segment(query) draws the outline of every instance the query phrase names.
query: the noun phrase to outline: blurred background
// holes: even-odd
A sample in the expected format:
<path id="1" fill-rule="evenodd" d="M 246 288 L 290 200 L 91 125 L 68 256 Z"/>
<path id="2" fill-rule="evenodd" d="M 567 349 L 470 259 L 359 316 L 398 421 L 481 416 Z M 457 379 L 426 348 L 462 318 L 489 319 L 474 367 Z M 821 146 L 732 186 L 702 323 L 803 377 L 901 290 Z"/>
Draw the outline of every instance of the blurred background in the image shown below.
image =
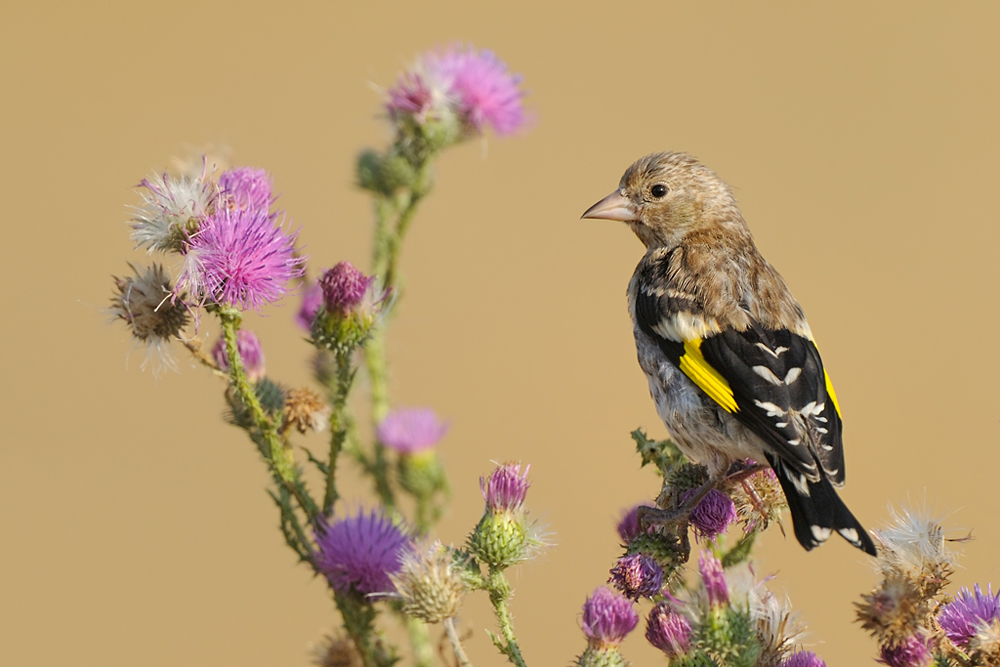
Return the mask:
<path id="1" fill-rule="evenodd" d="M 460 544 L 482 513 L 477 479 L 498 460 L 531 463 L 530 509 L 552 530 L 556 546 L 515 573 L 514 619 L 529 665 L 566 664 L 583 650 L 579 607 L 620 553 L 614 526 L 621 508 L 656 495 L 659 480 L 640 466 L 628 433 L 637 427 L 664 436 L 636 360 L 624 291 L 643 247 L 622 224 L 578 219 L 585 209 L 612 190 L 631 161 L 658 149 L 691 151 L 733 185 L 763 254 L 780 270 L 809 315 L 845 412 L 848 483 L 842 496 L 867 527 L 885 522 L 889 504 L 927 505 L 976 539 L 965 546 L 955 586 L 999 581 L 998 415 L 997 213 L 1000 6 L 991 3 L 839 2 L 835 4 L 678 2 L 545 4 L 516 1 L 485 6 L 435 0 L 423 3 L 154 3 L 11 3 L 0 10 L 1 180 L 7 202 L 0 370 L 4 428 L 0 459 L 0 665 L 308 665 L 309 648 L 337 619 L 325 588 L 281 542 L 264 467 L 241 432 L 223 423 L 221 383 L 177 352 L 182 370 L 153 378 L 120 323 L 106 323 L 112 280 L 137 259 L 125 225 L 139 179 L 206 147 L 229 147 L 232 164 L 267 167 L 316 269 L 346 259 L 369 266 L 370 202 L 353 184 L 353 161 L 360 149 L 388 141 L 379 94 L 420 51 L 458 41 L 492 49 L 524 78 L 536 123 L 521 136 L 451 149 L 438 164 L 436 190 L 419 212 L 402 258 L 407 294 L 390 331 L 393 397 L 401 405 L 432 406 L 453 424 L 440 449 L 454 486 L 454 503 L 437 536 Z M 832 665 L 868 664 L 876 646 L 853 622 L 852 603 L 877 582 L 865 556 L 838 539 L 809 554 L 798 545 L 771 528 L 756 553 L 756 570 L 788 593 L 810 628 L 812 647 Z M 298 300 L 247 318 L 265 347 L 270 375 L 289 384 L 306 385 L 308 348 L 292 321 Z M 494 623 L 481 595 L 465 606 L 466 649 L 476 665 L 503 665 L 483 630 Z M 636 632 L 623 647 L 635 665 L 663 661 Z M 354 507 L 368 502 L 368 485 L 345 480 Z"/>

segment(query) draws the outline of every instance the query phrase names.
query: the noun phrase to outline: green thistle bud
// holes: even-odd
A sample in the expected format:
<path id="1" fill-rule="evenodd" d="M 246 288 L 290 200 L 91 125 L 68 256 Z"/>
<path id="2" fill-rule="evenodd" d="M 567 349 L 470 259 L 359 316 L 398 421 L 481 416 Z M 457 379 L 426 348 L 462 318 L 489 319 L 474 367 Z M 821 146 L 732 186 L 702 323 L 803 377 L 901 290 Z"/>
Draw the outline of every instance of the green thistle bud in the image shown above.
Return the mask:
<path id="1" fill-rule="evenodd" d="M 407 157 L 394 152 L 383 156 L 372 150 L 367 150 L 358 157 L 356 171 L 359 187 L 388 196 L 393 194 L 399 188 L 412 188 L 417 181 L 417 172 L 412 163 Z"/>
<path id="2" fill-rule="evenodd" d="M 588 647 L 583 654 L 579 656 L 574 664 L 578 667 L 626 667 L 629 663 L 620 652 L 617 647 L 613 648 L 598 648 Z"/>
<path id="3" fill-rule="evenodd" d="M 503 569 L 528 559 L 532 546 L 523 512 L 494 512 L 486 511 L 469 540 L 469 547 L 478 560 L 496 569 Z"/>
<path id="4" fill-rule="evenodd" d="M 429 497 L 435 493 L 446 489 L 446 480 L 443 469 L 434 449 L 430 449 L 413 454 L 401 454 L 397 462 L 397 472 L 400 486 L 412 495 L 420 497 Z"/>
<path id="5" fill-rule="evenodd" d="M 481 491 L 486 503 L 485 513 L 469 539 L 469 547 L 478 560 L 494 569 L 503 569 L 529 559 L 543 544 L 535 523 L 528 521 L 524 505 L 526 494 L 530 484 L 527 480 L 529 466 L 521 473 L 520 464 L 506 464 L 498 466 L 489 476 L 480 478 Z"/>

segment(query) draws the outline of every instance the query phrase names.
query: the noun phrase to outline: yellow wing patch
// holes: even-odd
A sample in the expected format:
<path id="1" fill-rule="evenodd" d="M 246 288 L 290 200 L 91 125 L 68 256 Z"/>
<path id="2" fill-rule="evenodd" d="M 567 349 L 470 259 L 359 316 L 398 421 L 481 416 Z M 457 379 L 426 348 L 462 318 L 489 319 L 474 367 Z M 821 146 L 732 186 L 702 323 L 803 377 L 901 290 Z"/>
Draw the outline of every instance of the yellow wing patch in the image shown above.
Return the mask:
<path id="1" fill-rule="evenodd" d="M 833 387 L 828 373 L 824 370 L 825 382 L 825 386 L 828 393 L 832 401 L 838 416 L 842 416 L 836 394 Z"/>
<path id="2" fill-rule="evenodd" d="M 700 350 L 702 340 L 699 338 L 684 341 L 684 353 L 680 358 L 680 370 L 712 399 L 730 413 L 738 412 L 738 408 L 732 389 L 728 383 L 705 359 Z M 827 381 L 828 387 L 832 396 L 832 389 Z M 834 396 L 834 402 L 836 406 L 836 400 Z"/>

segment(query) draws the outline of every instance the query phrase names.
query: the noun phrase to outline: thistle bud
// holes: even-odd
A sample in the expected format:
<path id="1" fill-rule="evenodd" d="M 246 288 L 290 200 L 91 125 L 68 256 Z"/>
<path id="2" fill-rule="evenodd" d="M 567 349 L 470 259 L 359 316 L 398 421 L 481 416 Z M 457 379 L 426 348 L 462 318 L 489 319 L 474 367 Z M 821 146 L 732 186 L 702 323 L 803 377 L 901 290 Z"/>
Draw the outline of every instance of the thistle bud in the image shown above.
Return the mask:
<path id="1" fill-rule="evenodd" d="M 667 602 L 661 602 L 652 609 L 647 619 L 645 637 L 653 646 L 661 650 L 671 659 L 680 658 L 687 654 L 691 647 L 692 627 L 687 617 L 673 609 Z"/>
<path id="2" fill-rule="evenodd" d="M 266 373 L 263 351 L 258 338 L 251 330 L 241 329 L 237 333 L 237 350 L 243 365 L 244 370 L 250 382 L 255 383 L 261 379 Z M 221 370 L 228 373 L 230 369 L 228 354 L 225 339 L 220 337 L 213 348 L 212 353 L 213 358 Z"/>
<path id="3" fill-rule="evenodd" d="M 388 292 L 379 287 L 374 276 L 367 277 L 350 263 L 345 261 L 326 271 L 319 281 L 323 296 L 323 306 L 312 321 L 311 332 L 314 344 L 323 349 L 328 349 L 339 354 L 347 354 L 367 340 L 372 329 L 387 308 Z"/>
<path id="4" fill-rule="evenodd" d="M 498 467 L 488 476 L 480 479 L 481 490 L 486 503 L 486 508 L 482 518 L 469 539 L 470 549 L 479 561 L 499 570 L 527 560 L 542 543 L 538 536 L 535 524 L 528 521 L 523 505 L 529 484 L 527 477 L 529 465 L 521 475 L 520 464 L 506 464 Z"/>
<path id="5" fill-rule="evenodd" d="M 582 629 L 588 640 L 588 647 L 575 663 L 579 667 L 623 667 L 628 664 L 617 648 L 621 642 L 638 624 L 638 615 L 630 601 L 606 587 L 598 587 L 583 605 Z"/>

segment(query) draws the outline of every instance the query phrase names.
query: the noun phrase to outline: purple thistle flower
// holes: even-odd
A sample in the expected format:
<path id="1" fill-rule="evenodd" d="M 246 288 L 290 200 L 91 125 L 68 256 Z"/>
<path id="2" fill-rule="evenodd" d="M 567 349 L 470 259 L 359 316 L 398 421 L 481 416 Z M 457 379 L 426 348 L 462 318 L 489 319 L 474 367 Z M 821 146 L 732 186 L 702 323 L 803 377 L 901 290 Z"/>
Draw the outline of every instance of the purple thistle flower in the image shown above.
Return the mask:
<path id="1" fill-rule="evenodd" d="M 298 326 L 308 332 L 311 331 L 312 324 L 315 319 L 318 312 L 324 302 L 323 291 L 318 282 L 312 282 L 302 290 L 302 298 L 300 307 L 295 317 L 295 321 Z"/>
<path id="2" fill-rule="evenodd" d="M 630 601 L 607 587 L 602 586 L 595 589 L 592 595 L 588 597 L 583 606 L 582 630 L 591 642 L 605 648 L 617 646 L 638 624 L 638 615 Z"/>
<path id="3" fill-rule="evenodd" d="M 617 525 L 617 531 L 624 544 L 630 543 L 640 532 L 640 526 L 637 514 L 640 507 L 652 507 L 647 503 L 639 503 L 628 509 L 622 511 L 621 517 Z"/>
<path id="4" fill-rule="evenodd" d="M 938 621 L 951 641 L 961 647 L 966 647 L 981 625 L 992 623 L 1000 618 L 1000 593 L 994 596 L 989 583 L 985 596 L 977 583 L 972 591 L 963 587 L 953 601 L 943 606 L 938 615 Z"/>
<path id="5" fill-rule="evenodd" d="M 531 465 L 526 466 L 523 476 L 520 471 L 520 464 L 502 464 L 496 468 L 486 477 L 480 477 L 481 492 L 485 501 L 488 511 L 499 512 L 518 510 L 523 506 L 530 483 L 526 480 Z"/>
<path id="6" fill-rule="evenodd" d="M 296 257 L 295 243 L 298 232 L 286 233 L 265 210 L 220 208 L 205 220 L 198 233 L 191 238 L 186 260 L 186 267 L 179 283 L 179 289 L 187 289 L 218 304 L 236 307 L 242 310 L 258 309 L 266 303 L 277 301 L 287 293 L 289 281 L 302 275 L 305 257 Z"/>
<path id="7" fill-rule="evenodd" d="M 440 421 L 434 411 L 428 408 L 412 408 L 393 411 L 379 424 L 376 430 L 378 439 L 385 446 L 404 454 L 414 454 L 432 447 L 444 436 L 448 429 L 448 424 Z"/>
<path id="8" fill-rule="evenodd" d="M 453 46 L 442 53 L 432 57 L 433 68 L 451 80 L 451 90 L 459 99 L 459 114 L 478 132 L 482 132 L 487 124 L 492 126 L 494 132 L 501 136 L 513 133 L 525 123 L 525 117 L 522 101 L 523 94 L 519 87 L 521 76 L 508 73 L 507 65 L 488 50 L 477 51 L 471 47 L 465 49 L 459 46 Z"/>
<path id="9" fill-rule="evenodd" d="M 931 664 L 932 658 L 925 639 L 914 634 L 894 648 L 884 644 L 881 648 L 879 662 L 890 667 L 926 667 Z"/>
<path id="10" fill-rule="evenodd" d="M 266 170 L 250 167 L 241 167 L 227 170 L 219 176 L 218 184 L 223 196 L 236 207 L 258 209 L 268 212 L 272 202 L 272 179 Z"/>
<path id="11" fill-rule="evenodd" d="M 254 383 L 266 374 L 265 368 L 264 355 L 258 338 L 251 330 L 241 329 L 237 333 L 237 349 L 247 376 Z M 230 369 L 225 339 L 220 336 L 212 351 L 212 356 L 221 370 L 228 373 Z"/>
<path id="12" fill-rule="evenodd" d="M 702 552 L 699 561 L 699 570 L 701 574 L 710 606 L 720 606 L 728 604 L 729 600 L 728 590 L 723 568 L 721 561 L 709 552 Z"/>
<path id="13" fill-rule="evenodd" d="M 692 629 L 689 620 L 683 615 L 674 610 L 667 602 L 661 602 L 652 609 L 647 619 L 645 637 L 653 646 L 661 650 L 670 658 L 678 658 L 683 656 L 690 650 L 691 644 Z"/>
<path id="14" fill-rule="evenodd" d="M 409 536 L 390 519 L 375 509 L 366 514 L 360 509 L 356 516 L 348 517 L 316 530 L 317 553 L 316 566 L 327 578 L 333 589 L 340 593 L 347 593 L 352 589 L 364 595 L 391 592 L 395 590 L 389 575 L 397 573 L 401 567 L 403 557 L 413 550 Z"/>
<path id="15" fill-rule="evenodd" d="M 428 119 L 434 115 L 435 107 L 441 107 L 446 103 L 447 85 L 436 85 L 428 79 L 434 74 L 421 71 L 422 66 L 419 62 L 416 70 L 405 72 L 400 78 L 396 86 L 388 91 L 388 99 L 386 103 L 386 108 L 391 117 L 395 119 L 407 116 L 412 116 L 421 123 L 425 123 Z"/>
<path id="16" fill-rule="evenodd" d="M 641 597 L 651 597 L 659 593 L 663 586 L 663 569 L 654 559 L 644 554 L 633 554 L 621 557 L 610 571 L 611 575 L 608 582 L 612 584 L 627 597 L 633 600 L 637 600 Z"/>
<path id="17" fill-rule="evenodd" d="M 331 269 L 327 270 L 319 280 L 324 300 L 328 311 L 345 314 L 361 303 L 370 285 L 374 282 L 374 277 L 367 277 L 349 261 L 342 261 Z"/>
<path id="18" fill-rule="evenodd" d="M 711 489 L 692 511 L 690 515 L 690 520 L 695 529 L 697 536 L 710 539 L 723 532 L 737 519 L 735 506 L 731 498 L 726 494 L 716 489 Z"/>
<path id="19" fill-rule="evenodd" d="M 389 90 L 386 108 L 392 118 L 411 117 L 422 125 L 431 120 L 440 121 L 457 116 L 468 130 L 481 135 L 489 125 L 498 136 L 511 134 L 524 125 L 523 93 L 519 87 L 521 77 L 508 72 L 507 66 L 490 51 L 456 45 L 446 49 L 424 53 L 412 68 L 401 76 L 395 87 Z"/>
<path id="20" fill-rule="evenodd" d="M 790 655 L 781 663 L 781 667 L 826 667 L 825 661 L 811 651 L 800 651 Z"/>

